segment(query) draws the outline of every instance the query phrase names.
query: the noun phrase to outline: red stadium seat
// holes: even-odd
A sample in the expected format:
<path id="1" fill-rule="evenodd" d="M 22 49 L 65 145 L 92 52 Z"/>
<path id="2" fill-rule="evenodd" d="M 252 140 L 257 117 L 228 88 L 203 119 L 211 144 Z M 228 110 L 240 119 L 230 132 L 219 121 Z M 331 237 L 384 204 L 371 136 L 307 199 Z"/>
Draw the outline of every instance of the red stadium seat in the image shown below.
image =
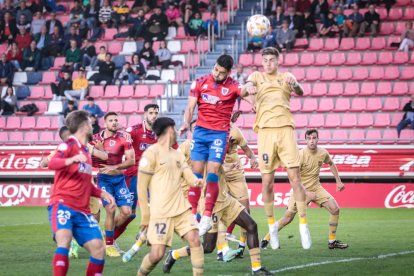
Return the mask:
<path id="1" fill-rule="evenodd" d="M 92 97 L 96 99 L 98 98 L 102 98 L 104 94 L 104 87 L 102 86 L 93 86 L 90 88 L 89 95 Z"/>
<path id="2" fill-rule="evenodd" d="M 149 94 L 149 86 L 144 84 L 145 85 L 137 85 L 135 86 L 135 90 L 134 97 L 139 98 L 147 97 Z"/>
<path id="3" fill-rule="evenodd" d="M 120 115 L 122 116 L 118 116 L 119 124 L 120 128 L 126 128 L 127 126 L 127 120 L 126 116 Z"/>
<path id="4" fill-rule="evenodd" d="M 5 128 L 7 130 L 13 130 L 20 129 L 21 124 L 20 117 L 12 116 L 7 118 L 7 122 Z"/>
<path id="5" fill-rule="evenodd" d="M 399 35 L 401 35 L 406 29 L 406 22 L 397 22 L 395 27 L 394 34 Z M 390 45 L 390 40 L 388 40 L 388 45 Z"/>
<path id="6" fill-rule="evenodd" d="M 323 96 L 327 94 L 327 84 L 325 83 L 315 83 L 312 87 L 312 96 Z"/>
<path id="7" fill-rule="evenodd" d="M 320 129 L 322 130 L 318 130 L 318 135 L 320 144 L 321 143 L 328 143 L 330 142 L 332 138 L 331 139 L 331 134 L 330 130 Z"/>
<path id="8" fill-rule="evenodd" d="M 335 107 L 335 111 L 338 112 L 343 111 L 348 111 L 350 108 L 350 102 L 348 98 L 337 98 L 336 100 Z"/>
<path id="9" fill-rule="evenodd" d="M 34 131 L 28 131 L 30 132 L 25 132 L 24 135 L 24 140 L 25 142 L 29 142 L 31 144 L 37 144 L 39 140 L 39 136 L 38 132 Z"/>
<path id="10" fill-rule="evenodd" d="M 119 93 L 119 89 L 118 85 L 107 85 L 105 89 L 105 93 L 103 98 L 108 98 L 112 99 L 113 98 L 117 98 Z"/>
<path id="11" fill-rule="evenodd" d="M 386 65 L 392 64 L 393 60 L 393 55 L 396 53 L 387 51 L 385 52 L 380 52 L 378 58 L 377 64 Z"/>
<path id="12" fill-rule="evenodd" d="M 363 80 L 367 79 L 369 75 L 367 67 L 356 67 L 354 70 L 352 79 L 355 80 Z"/>
<path id="13" fill-rule="evenodd" d="M 339 50 L 342 50 L 347 51 L 353 49 L 355 46 L 355 42 L 354 38 L 343 38 L 339 47 Z"/>
<path id="14" fill-rule="evenodd" d="M 377 111 L 382 109 L 382 105 L 381 98 L 375 97 L 369 97 L 367 101 L 367 106 L 366 111 Z"/>
<path id="15" fill-rule="evenodd" d="M 382 138 L 381 131 L 377 129 L 368 129 L 366 133 L 364 144 L 376 144 L 380 142 Z"/>
<path id="16" fill-rule="evenodd" d="M 351 128 L 357 126 L 357 118 L 355 113 L 344 113 L 343 116 L 342 120 L 341 127 Z"/>
<path id="17" fill-rule="evenodd" d="M 321 74 L 319 68 L 315 67 L 311 67 L 313 68 L 308 68 L 306 72 L 306 81 L 312 81 L 323 80 L 323 78 L 321 78 Z"/>
<path id="18" fill-rule="evenodd" d="M 366 50 L 370 48 L 371 46 L 371 41 L 369 37 L 363 37 L 361 38 L 357 38 L 355 46 L 355 50 Z"/>
<path id="19" fill-rule="evenodd" d="M 352 129 L 349 134 L 349 141 L 353 143 L 361 143 L 365 141 L 365 130 L 361 129 Z"/>
<path id="20" fill-rule="evenodd" d="M 255 121 L 255 115 L 251 114 L 245 114 L 247 115 L 243 115 L 244 119 L 244 126 L 242 127 L 246 128 L 250 128 L 251 129 Z"/>
<path id="21" fill-rule="evenodd" d="M 325 123 L 324 116 L 323 114 L 312 114 L 309 120 L 309 125 L 308 127 L 318 128 L 324 126 Z"/>
<path id="22" fill-rule="evenodd" d="M 330 54 L 328 53 L 321 52 L 316 55 L 314 65 L 322 66 L 326 65 L 330 63 Z"/>
<path id="23" fill-rule="evenodd" d="M 386 19 L 388 15 L 387 14 L 387 10 L 382 8 L 377 8 L 376 11 L 380 16 L 380 20 L 382 21 Z"/>
<path id="24" fill-rule="evenodd" d="M 303 68 L 293 68 L 291 71 L 291 73 L 295 76 L 298 81 L 303 81 L 305 78 L 305 72 Z"/>
<path id="25" fill-rule="evenodd" d="M 343 144 L 348 142 L 348 132 L 345 130 L 340 129 L 338 130 L 334 130 L 332 134 L 332 138 L 330 142 L 333 144 Z"/>
<path id="26" fill-rule="evenodd" d="M 372 67 L 370 71 L 370 73 L 368 79 L 371 80 L 380 80 L 384 79 L 384 67 Z"/>
<path id="27" fill-rule="evenodd" d="M 138 107 L 139 103 L 138 100 L 128 100 L 124 102 L 124 106 L 123 111 L 125 113 L 134 113 L 138 111 L 139 105 Z"/>
<path id="28" fill-rule="evenodd" d="M 377 113 L 375 116 L 375 118 L 373 126 L 376 127 L 389 127 L 391 124 L 390 115 L 387 113 Z"/>
<path id="29" fill-rule="evenodd" d="M 8 142 L 9 141 L 8 134 L 7 132 L 0 132 L 0 145 L 6 143 L 4 142 Z"/>
<path id="30" fill-rule="evenodd" d="M 292 98 L 290 101 L 290 108 L 291 112 L 294 112 L 301 111 L 301 99 L 299 98 Z"/>
<path id="31" fill-rule="evenodd" d="M 249 53 L 244 53 L 240 55 L 239 59 L 239 63 L 245 66 L 251 66 L 253 63 L 253 55 Z"/>
<path id="32" fill-rule="evenodd" d="M 387 97 L 389 98 L 385 98 L 383 107 L 383 111 L 400 111 L 400 102 L 399 98 L 395 97 Z"/>
<path id="33" fill-rule="evenodd" d="M 41 116 L 37 118 L 37 123 L 35 129 L 40 130 L 49 129 L 51 128 L 51 124 L 50 117 L 46 116 Z"/>
<path id="34" fill-rule="evenodd" d="M 397 131 L 394 129 L 384 129 L 381 142 L 383 144 L 393 144 L 397 141 L 398 141 Z"/>
<path id="35" fill-rule="evenodd" d="M 284 60 L 282 64 L 285 66 L 294 66 L 298 64 L 299 62 L 299 57 L 297 53 L 289 53 L 285 55 Z"/>
<path id="36" fill-rule="evenodd" d="M 336 79 L 337 77 L 337 75 L 336 68 L 328 67 L 329 68 L 325 68 L 322 70 L 322 74 L 320 79 L 324 81 L 331 81 Z"/>
<path id="37" fill-rule="evenodd" d="M 378 82 L 377 88 L 376 91 L 376 95 L 388 95 L 390 94 L 392 90 L 391 87 L 392 83 L 390 82 L 380 81 L 382 82 Z"/>
<path id="38" fill-rule="evenodd" d="M 260 53 L 256 53 L 255 55 L 254 53 L 254 65 L 258 66 L 262 66 L 262 55 Z"/>
<path id="39" fill-rule="evenodd" d="M 43 97 L 46 99 L 52 99 L 52 94 L 51 87 L 49 86 L 45 86 L 47 87 L 44 87 L 45 96 Z"/>
<path id="40" fill-rule="evenodd" d="M 414 18 L 414 7 L 405 7 L 404 18 L 402 19 L 407 20 L 413 20 Z"/>
<path id="41" fill-rule="evenodd" d="M 328 93 L 329 96 L 338 96 L 343 94 L 344 90 L 343 84 L 342 83 L 332 82 L 331 84 L 330 82 Z"/>
<path id="42" fill-rule="evenodd" d="M 371 50 L 381 50 L 385 48 L 387 44 L 386 45 L 386 41 L 384 37 L 374 37 L 372 40 L 371 46 Z"/>
<path id="43" fill-rule="evenodd" d="M 346 84 L 345 82 L 344 96 L 354 96 L 359 94 L 360 92 L 359 83 L 355 82 L 347 82 Z"/>
<path id="44" fill-rule="evenodd" d="M 106 28 L 105 31 L 104 37 L 101 39 L 107 41 L 112 41 L 114 39 L 113 36 L 118 33 L 118 30 L 115 28 Z"/>
<path id="45" fill-rule="evenodd" d="M 414 140 L 414 131 L 411 129 L 403 129 L 400 135 L 400 138 L 399 143 L 401 143 L 412 144 L 412 143 Z"/>
<path id="46" fill-rule="evenodd" d="M 309 47 L 307 50 L 312 51 L 318 51 L 322 50 L 324 46 L 324 42 L 323 39 L 319 38 L 315 38 L 310 40 Z"/>
<path id="47" fill-rule="evenodd" d="M 317 100 L 316 98 L 305 98 L 301 109 L 302 112 L 313 112 L 317 110 L 318 109 L 318 105 Z"/>
<path id="48" fill-rule="evenodd" d="M 10 142 L 15 142 L 22 143 L 24 141 L 23 136 L 23 132 L 10 132 L 9 135 Z"/>
<path id="49" fill-rule="evenodd" d="M 105 100 L 100 100 L 95 102 L 97 103 L 95 104 L 99 105 L 99 106 L 103 112 L 106 112 L 104 113 L 108 112 L 108 110 L 107 101 Z"/>
<path id="50" fill-rule="evenodd" d="M 34 128 L 36 123 L 35 121 L 35 117 L 23 117 L 21 121 L 21 125 L 20 129 L 23 130 L 29 130 Z"/>
<path id="51" fill-rule="evenodd" d="M 377 63 L 377 53 L 375 52 L 371 52 L 367 51 L 369 52 L 365 52 L 362 59 L 361 64 L 366 65 L 373 65 Z"/>
<path id="52" fill-rule="evenodd" d="M 388 15 L 388 19 L 394 21 L 401 19 L 403 16 L 402 9 L 397 7 L 390 9 L 390 11 Z"/>
<path id="53" fill-rule="evenodd" d="M 300 114 L 294 114 L 295 127 L 300 128 L 307 127 L 308 125 L 308 119 L 307 121 L 308 115 Z"/>
<path id="54" fill-rule="evenodd" d="M 108 44 L 108 52 L 114 55 L 118 55 L 122 50 L 122 45 L 121 43 L 116 41 L 113 41 Z"/>
<path id="55" fill-rule="evenodd" d="M 353 97 L 351 104 L 350 111 L 354 111 L 361 112 L 365 110 L 366 110 L 366 103 L 365 98 L 363 98 L 355 97 L 354 99 Z"/>
<path id="56" fill-rule="evenodd" d="M 394 83 L 391 95 L 394 96 L 408 95 L 409 91 L 408 83 L 406 82 L 394 82 Z"/>
<path id="57" fill-rule="evenodd" d="M 240 110 L 244 112 L 249 112 L 253 109 L 252 108 L 251 104 L 246 101 L 242 100 L 240 103 Z M 292 98 L 292 102 L 295 99 L 297 98 Z M 237 105 L 238 104 L 234 105 L 237 106 Z"/>
<path id="58" fill-rule="evenodd" d="M 302 53 L 299 65 L 302 66 L 312 66 L 315 62 L 315 55 L 311 53 Z"/>
<path id="59" fill-rule="evenodd" d="M 329 51 L 333 51 L 338 49 L 339 47 L 339 40 L 336 38 L 328 38 L 325 40 L 324 49 L 322 50 Z"/>
<path id="60" fill-rule="evenodd" d="M 350 52 L 347 54 L 346 65 L 358 65 L 360 64 L 362 59 L 361 54 L 360 52 Z"/>
<path id="61" fill-rule="evenodd" d="M 129 115 L 128 122 L 128 126 L 133 126 L 139 124 L 143 123 L 142 122 L 142 117 L 139 115 L 131 115 L 130 117 Z"/>
<path id="62" fill-rule="evenodd" d="M 370 127 L 374 124 L 373 119 L 372 113 L 360 113 L 358 116 L 358 121 L 357 123 L 358 127 Z"/>
<path id="63" fill-rule="evenodd" d="M 338 74 L 336 78 L 338 80 L 343 81 L 347 81 L 351 79 L 352 79 L 353 74 L 352 72 L 352 68 L 348 67 L 342 67 L 340 68 L 339 69 Z"/>
<path id="64" fill-rule="evenodd" d="M 330 113 L 326 115 L 326 118 L 324 127 L 329 128 L 335 128 L 340 126 L 341 124 L 341 119 L 339 114 L 335 113 Z"/>
<path id="65" fill-rule="evenodd" d="M 132 98 L 134 94 L 134 89 L 133 85 L 122 85 L 120 89 L 119 98 Z"/>
<path id="66" fill-rule="evenodd" d="M 51 72 L 45 71 L 47 72 L 43 72 L 42 79 L 42 81 L 38 84 L 43 85 L 47 85 L 53 82 L 56 82 L 56 76 L 55 72 Z"/>
<path id="67" fill-rule="evenodd" d="M 154 84 L 150 86 L 150 92 L 149 97 L 155 97 L 164 95 L 165 91 L 165 86 L 161 84 Z"/>
<path id="68" fill-rule="evenodd" d="M 5 128 L 6 124 L 6 117 L 2 116 L 0 116 L 0 130 Z"/>
<path id="69" fill-rule="evenodd" d="M 381 23 L 380 34 L 383 35 L 390 35 L 394 33 L 394 22 L 383 22 Z M 373 47 L 373 42 L 372 45 Z"/>
<path id="70" fill-rule="evenodd" d="M 56 57 L 54 61 L 53 67 L 50 69 L 55 70 L 60 70 L 61 68 L 65 63 L 65 57 Z"/>
<path id="71" fill-rule="evenodd" d="M 409 60 L 409 56 L 407 52 L 399 51 L 392 53 L 394 58 L 393 61 L 394 64 L 406 64 Z"/>
<path id="72" fill-rule="evenodd" d="M 182 40 L 181 51 L 181 52 L 186 53 L 190 52 L 188 51 L 192 51 L 196 50 L 196 48 L 194 40 L 184 40 L 183 42 Z M 240 63 L 240 58 L 239 61 Z"/>
<path id="73" fill-rule="evenodd" d="M 413 80 L 414 78 L 414 67 L 412 66 L 408 67 L 404 67 L 402 68 L 402 72 L 400 78 L 402 80 Z"/>
<path id="74" fill-rule="evenodd" d="M 334 106 L 333 99 L 330 97 L 326 98 L 321 98 L 319 101 L 319 105 L 318 112 L 328 112 L 333 110 Z"/>
<path id="75" fill-rule="evenodd" d="M 54 132 L 50 131 L 41 131 L 40 133 L 39 142 L 42 143 L 49 143 L 53 141 L 54 141 Z"/>
<path id="76" fill-rule="evenodd" d="M 400 74 L 399 68 L 396 66 L 387 66 L 385 70 L 384 79 L 389 80 L 395 80 L 399 78 Z M 414 71 L 413 74 L 414 76 Z M 413 69 L 412 67 L 411 69 Z"/>
<path id="77" fill-rule="evenodd" d="M 375 94 L 376 92 L 376 83 L 372 82 L 363 82 L 361 86 L 360 94 L 358 95 L 365 96 L 371 96 Z"/>
<path id="78" fill-rule="evenodd" d="M 154 101 L 152 100 L 141 100 L 139 106 L 138 112 L 143 113 L 144 111 L 144 109 L 146 105 L 154 103 Z"/>
<path id="79" fill-rule="evenodd" d="M 313 90 L 312 92 L 312 87 L 310 83 L 303 82 L 302 85 L 302 87 L 304 91 L 304 96 L 308 96 L 312 94 Z"/>
<path id="80" fill-rule="evenodd" d="M 31 93 L 29 97 L 27 97 L 28 100 L 33 99 L 37 100 L 38 99 L 43 99 L 44 97 L 44 88 L 41 86 L 32 86 L 31 89 Z"/>
<path id="81" fill-rule="evenodd" d="M 123 106 L 122 101 L 109 101 L 109 103 L 108 110 L 111 111 L 115 112 L 120 113 L 123 111 Z"/>
<path id="82" fill-rule="evenodd" d="M 330 65 L 337 66 L 343 65 L 346 61 L 345 54 L 344 52 L 340 52 L 336 53 L 332 53 L 331 58 L 331 60 Z"/>

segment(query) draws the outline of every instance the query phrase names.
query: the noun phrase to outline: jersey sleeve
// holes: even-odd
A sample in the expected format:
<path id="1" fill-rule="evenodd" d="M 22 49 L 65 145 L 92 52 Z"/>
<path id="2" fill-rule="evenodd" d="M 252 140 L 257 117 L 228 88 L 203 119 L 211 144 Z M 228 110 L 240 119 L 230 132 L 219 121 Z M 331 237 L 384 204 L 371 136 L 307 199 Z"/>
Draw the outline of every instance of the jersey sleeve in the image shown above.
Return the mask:
<path id="1" fill-rule="evenodd" d="M 197 79 L 193 81 L 191 85 L 190 92 L 190 96 L 198 98 L 200 97 L 200 89 L 199 80 Z"/>
<path id="2" fill-rule="evenodd" d="M 258 76 L 259 73 L 258 72 L 255 72 L 251 73 L 247 79 L 247 82 L 251 82 L 255 85 L 257 85 L 258 78 L 259 74 Z"/>
<path id="3" fill-rule="evenodd" d="M 328 164 L 328 163 L 332 162 L 329 152 L 326 150 L 325 151 L 325 155 L 324 164 Z"/>
<path id="4" fill-rule="evenodd" d="M 156 162 L 155 153 L 151 150 L 146 150 L 143 154 L 140 160 L 139 165 L 139 172 L 146 174 L 153 175 L 155 171 Z"/>
<path id="5" fill-rule="evenodd" d="M 188 159 L 190 155 L 190 147 L 189 143 L 183 142 L 183 143 L 179 145 L 178 150 L 179 151 L 184 154 L 185 158 L 187 158 Z"/>
<path id="6" fill-rule="evenodd" d="M 124 150 L 125 151 L 129 150 L 133 148 L 132 145 L 131 135 L 128 133 L 124 133 L 123 140 L 122 138 L 122 143 Z"/>

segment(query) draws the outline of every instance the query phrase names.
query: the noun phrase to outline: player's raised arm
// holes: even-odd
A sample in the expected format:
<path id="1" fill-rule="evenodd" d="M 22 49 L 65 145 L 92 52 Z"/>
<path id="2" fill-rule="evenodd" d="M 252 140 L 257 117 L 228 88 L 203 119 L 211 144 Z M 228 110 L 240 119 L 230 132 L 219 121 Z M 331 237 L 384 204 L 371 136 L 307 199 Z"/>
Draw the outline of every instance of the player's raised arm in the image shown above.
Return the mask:
<path id="1" fill-rule="evenodd" d="M 288 72 L 285 80 L 290 86 L 293 92 L 299 96 L 302 96 L 304 93 L 303 87 L 301 85 L 297 80 L 295 76 L 293 74 L 289 73 Z"/>
<path id="2" fill-rule="evenodd" d="M 108 154 L 105 150 L 104 152 L 102 141 L 95 141 L 95 143 L 94 144 L 88 143 L 87 146 L 91 156 L 98 158 L 104 161 L 106 161 L 108 158 Z"/>
<path id="3" fill-rule="evenodd" d="M 246 155 L 250 160 L 250 164 L 252 169 L 256 169 L 258 166 L 258 162 L 256 157 L 254 153 L 250 147 L 246 144 L 243 146 L 241 146 L 241 148 Z"/>
<path id="4" fill-rule="evenodd" d="M 197 105 L 197 98 L 192 96 L 189 96 L 188 99 L 187 107 L 186 107 L 184 115 L 184 120 L 182 125 L 180 129 L 179 130 L 179 134 L 180 136 L 183 135 L 189 128 L 191 120 L 192 121 L 196 105 Z"/>

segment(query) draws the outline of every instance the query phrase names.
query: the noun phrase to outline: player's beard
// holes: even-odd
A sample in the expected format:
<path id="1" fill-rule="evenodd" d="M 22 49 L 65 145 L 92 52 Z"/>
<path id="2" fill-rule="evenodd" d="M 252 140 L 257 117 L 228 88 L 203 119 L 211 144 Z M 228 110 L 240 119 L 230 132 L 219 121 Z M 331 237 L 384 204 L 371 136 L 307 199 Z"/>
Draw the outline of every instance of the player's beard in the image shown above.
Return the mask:
<path id="1" fill-rule="evenodd" d="M 92 132 L 91 132 L 87 134 L 87 141 L 90 142 L 93 140 L 93 136 Z"/>

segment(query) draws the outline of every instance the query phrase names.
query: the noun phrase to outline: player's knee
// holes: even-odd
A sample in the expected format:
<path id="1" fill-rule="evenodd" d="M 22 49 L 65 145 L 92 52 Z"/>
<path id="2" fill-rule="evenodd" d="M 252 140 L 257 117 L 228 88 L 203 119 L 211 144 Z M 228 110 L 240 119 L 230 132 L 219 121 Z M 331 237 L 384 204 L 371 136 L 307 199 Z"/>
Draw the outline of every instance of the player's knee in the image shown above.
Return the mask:
<path id="1" fill-rule="evenodd" d="M 339 215 L 340 211 L 340 210 L 339 206 L 336 205 L 331 208 L 331 212 L 329 212 L 333 215 Z"/>
<path id="2" fill-rule="evenodd" d="M 164 252 L 158 251 L 154 251 L 156 252 L 151 252 L 150 255 L 150 259 L 152 263 L 157 263 L 161 261 L 164 255 Z"/>
<path id="3" fill-rule="evenodd" d="M 204 242 L 203 245 L 204 254 L 209 254 L 213 252 L 215 248 L 215 245 L 211 244 L 206 244 L 208 243 Z"/>
<path id="4" fill-rule="evenodd" d="M 116 206 L 111 206 L 107 205 L 106 207 L 105 205 L 105 208 L 107 215 L 114 215 L 116 210 L 115 207 Z"/>
<path id="5" fill-rule="evenodd" d="M 200 245 L 200 239 L 197 231 L 191 231 L 188 236 L 187 239 L 190 246 L 191 247 L 199 247 Z"/>
<path id="6" fill-rule="evenodd" d="M 257 231 L 257 224 L 256 222 L 252 220 L 253 221 L 249 223 L 246 229 L 247 232 L 250 233 L 257 233 L 258 229 Z"/>
<path id="7" fill-rule="evenodd" d="M 123 217 L 127 217 L 127 218 L 131 216 L 132 212 L 131 208 L 125 208 L 127 207 L 121 209 L 121 213 Z"/>

